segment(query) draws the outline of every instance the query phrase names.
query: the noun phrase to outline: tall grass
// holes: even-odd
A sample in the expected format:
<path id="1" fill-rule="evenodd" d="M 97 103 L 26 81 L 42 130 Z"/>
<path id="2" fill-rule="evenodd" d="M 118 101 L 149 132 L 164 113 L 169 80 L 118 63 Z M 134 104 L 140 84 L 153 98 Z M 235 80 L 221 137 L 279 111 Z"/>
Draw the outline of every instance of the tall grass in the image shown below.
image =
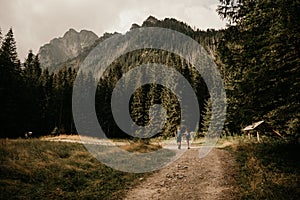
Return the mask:
<path id="1" fill-rule="evenodd" d="M 238 185 L 238 194 L 237 199 L 274 199 L 278 200 L 283 199 L 300 199 L 300 158 L 299 154 L 300 150 L 300 145 L 292 142 L 281 140 L 266 140 L 262 143 L 253 142 L 240 142 L 234 149 L 239 167 L 239 174 L 237 178 Z"/>
<path id="2" fill-rule="evenodd" d="M 0 140 L 0 199 L 93 199 L 119 199 L 123 196 L 127 189 L 136 184 L 139 178 L 148 174 L 133 174 L 117 171 L 107 167 L 91 156 L 81 144 L 57 142 L 41 141 L 37 139 L 29 140 L 23 140 Z"/>

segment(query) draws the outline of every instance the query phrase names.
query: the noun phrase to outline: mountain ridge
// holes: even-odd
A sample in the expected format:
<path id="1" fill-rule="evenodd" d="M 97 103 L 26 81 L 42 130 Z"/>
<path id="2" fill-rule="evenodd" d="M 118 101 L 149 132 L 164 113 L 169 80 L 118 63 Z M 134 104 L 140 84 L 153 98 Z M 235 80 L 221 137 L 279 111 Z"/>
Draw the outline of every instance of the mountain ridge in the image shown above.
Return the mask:
<path id="1" fill-rule="evenodd" d="M 71 28 L 64 34 L 62 38 L 55 38 L 50 41 L 50 43 L 46 44 L 41 47 L 39 52 L 41 65 L 44 68 L 48 68 L 49 71 L 53 72 L 57 70 L 63 66 L 70 66 L 74 68 L 78 68 L 80 64 L 85 58 L 91 50 L 101 42 L 106 39 L 118 33 L 105 33 L 100 37 L 95 38 L 90 41 L 89 45 L 84 46 L 84 48 L 76 49 L 72 54 L 72 47 L 78 45 L 75 40 L 75 44 L 68 46 L 64 46 L 60 47 L 61 40 L 69 40 L 67 38 L 76 38 L 72 35 L 88 32 L 87 30 L 82 30 L 78 32 Z M 214 57 L 215 57 L 216 44 L 221 35 L 223 30 L 219 30 L 209 29 L 207 31 L 199 30 L 200 29 L 195 30 L 185 23 L 177 20 L 173 18 L 167 18 L 160 20 L 153 16 L 149 16 L 141 25 L 133 23 L 129 31 L 136 28 L 149 27 L 158 27 L 171 29 L 180 32 L 189 36 L 197 41 Z M 47 51 L 47 47 L 52 43 L 58 43 L 54 48 L 49 48 Z M 55 47 L 59 47 L 56 51 Z M 62 55 L 58 54 L 62 51 Z M 93 34 L 95 33 L 89 31 Z"/>

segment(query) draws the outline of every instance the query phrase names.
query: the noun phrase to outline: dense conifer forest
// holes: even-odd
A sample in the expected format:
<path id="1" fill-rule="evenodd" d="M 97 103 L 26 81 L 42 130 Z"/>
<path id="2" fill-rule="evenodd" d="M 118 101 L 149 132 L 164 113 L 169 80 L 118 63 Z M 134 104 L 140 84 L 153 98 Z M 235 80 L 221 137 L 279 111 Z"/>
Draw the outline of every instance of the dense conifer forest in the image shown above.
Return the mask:
<path id="1" fill-rule="evenodd" d="M 220 0 L 218 12 L 220 16 L 230 23 L 225 30 L 195 30 L 188 25 L 175 19 L 169 19 L 159 20 L 151 16 L 140 26 L 135 24 L 132 29 L 142 27 L 162 27 L 181 32 L 199 42 L 214 59 L 222 76 L 225 86 L 227 97 L 227 114 L 223 135 L 240 134 L 242 127 L 258 120 L 264 120 L 271 129 L 290 136 L 299 137 L 300 119 L 299 93 L 300 89 L 299 44 L 300 38 L 299 15 L 300 5 L 299 1 L 285 0 L 270 1 L 266 0 L 258 1 L 242 0 Z M 42 68 L 38 56 L 29 51 L 27 58 L 22 64 L 17 55 L 16 43 L 12 27 L 5 35 L 1 32 L 0 67 L 0 91 L 1 95 L 0 130 L 0 137 L 6 137 L 13 138 L 23 136 L 25 131 L 31 131 L 36 136 L 51 134 L 55 130 L 59 133 L 71 134 L 76 133 L 72 115 L 72 96 L 73 84 L 76 76 L 82 76 L 82 81 L 91 81 L 91 77 L 85 77 L 77 73 L 78 69 L 74 63 L 83 61 L 94 46 L 114 34 L 106 34 L 91 47 L 77 57 L 63 63 L 57 68 L 48 69 Z M 177 55 L 165 51 L 152 49 L 145 49 L 128 53 L 118 58 L 108 69 L 98 83 L 96 95 L 96 109 L 99 121 L 108 137 L 127 137 L 114 122 L 110 107 L 111 94 L 116 83 L 127 71 L 139 65 L 149 63 L 157 63 L 171 66 L 183 75 L 190 83 L 197 97 L 202 116 L 199 122 L 199 134 L 206 130 L 210 120 L 211 112 L 210 96 L 204 81 L 191 65 Z M 180 107 L 175 95 L 169 89 L 159 85 L 149 84 L 138 89 L 131 98 L 130 107 L 130 113 L 133 121 L 140 125 L 146 125 L 149 120 L 149 108 L 155 104 L 161 104 L 167 111 L 167 123 L 159 135 L 170 136 L 174 132 L 176 125 L 180 120 Z"/>

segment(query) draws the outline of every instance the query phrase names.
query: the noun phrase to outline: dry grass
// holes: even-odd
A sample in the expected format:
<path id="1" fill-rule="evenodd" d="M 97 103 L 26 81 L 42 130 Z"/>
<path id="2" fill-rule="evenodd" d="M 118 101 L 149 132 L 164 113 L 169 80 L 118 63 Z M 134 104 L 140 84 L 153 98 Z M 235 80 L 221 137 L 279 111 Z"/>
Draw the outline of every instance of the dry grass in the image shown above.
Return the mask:
<path id="1" fill-rule="evenodd" d="M 81 140 L 81 137 L 83 137 L 75 134 L 74 135 L 60 134 L 62 135 L 52 136 L 43 136 L 39 139 L 44 140 L 60 140 L 64 139 L 75 140 Z M 95 138 L 86 137 L 83 139 L 88 139 L 92 140 Z"/>
<path id="2" fill-rule="evenodd" d="M 237 200 L 238 199 L 299 199 L 300 193 L 300 159 L 299 157 L 300 145 L 281 140 L 274 140 L 270 141 L 265 141 L 264 143 L 250 142 L 242 142 L 230 149 L 236 154 L 239 167 L 239 176 L 235 178 L 239 184 Z"/>
<path id="3" fill-rule="evenodd" d="M 123 145 L 119 147 L 122 148 L 124 150 L 131 152 L 143 153 L 147 153 L 155 151 L 162 148 L 162 146 L 158 144 L 147 144 L 143 142 L 139 142 L 141 141 L 133 143 L 127 145 Z"/>
<path id="4" fill-rule="evenodd" d="M 144 174 L 133 174 L 121 172 L 107 167 L 91 156 L 81 144 L 43 141 L 37 139 L 27 140 L 18 139 L 20 140 L 0 140 L 0 199 L 99 199 L 120 199 L 128 189 L 134 185 L 142 177 L 147 176 Z"/>

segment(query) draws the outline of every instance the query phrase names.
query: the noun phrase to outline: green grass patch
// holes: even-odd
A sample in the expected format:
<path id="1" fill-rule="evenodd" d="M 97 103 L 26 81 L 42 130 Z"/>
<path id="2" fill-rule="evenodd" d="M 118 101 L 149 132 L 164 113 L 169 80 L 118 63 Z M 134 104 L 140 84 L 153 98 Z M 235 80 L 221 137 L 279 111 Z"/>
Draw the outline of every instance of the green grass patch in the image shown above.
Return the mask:
<path id="1" fill-rule="evenodd" d="M 299 143 L 293 143 L 282 140 L 267 140 L 262 143 L 252 142 L 242 142 L 230 148 L 235 152 L 239 169 L 238 176 L 236 177 L 238 185 L 238 190 L 237 199 L 274 199 L 278 200 L 293 199 L 299 199 L 300 195 L 300 155 L 299 157 L 300 147 Z"/>
<path id="2" fill-rule="evenodd" d="M 127 190 L 138 182 L 139 178 L 149 174 L 134 174 L 121 172 L 105 166 L 96 159 L 85 149 L 83 145 L 74 143 L 56 142 L 42 141 L 37 139 L 29 140 L 18 140 L 0 140 L 0 199 L 119 199 L 124 196 Z"/>

